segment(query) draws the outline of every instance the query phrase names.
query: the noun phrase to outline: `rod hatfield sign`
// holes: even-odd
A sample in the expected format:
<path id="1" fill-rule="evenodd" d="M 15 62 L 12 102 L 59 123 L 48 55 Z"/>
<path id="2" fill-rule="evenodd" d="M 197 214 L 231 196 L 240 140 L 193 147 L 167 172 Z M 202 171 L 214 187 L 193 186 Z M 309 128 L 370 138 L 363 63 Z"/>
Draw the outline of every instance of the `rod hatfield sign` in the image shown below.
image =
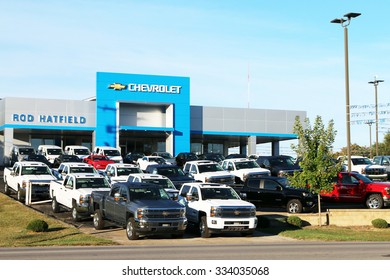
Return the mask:
<path id="1" fill-rule="evenodd" d="M 35 116 L 31 114 L 18 114 L 14 113 L 13 115 L 12 113 L 12 120 L 13 122 L 22 123 L 34 123 L 55 124 L 85 124 L 87 121 L 86 117 L 82 116 L 62 115 L 46 115 L 42 114 Z"/>

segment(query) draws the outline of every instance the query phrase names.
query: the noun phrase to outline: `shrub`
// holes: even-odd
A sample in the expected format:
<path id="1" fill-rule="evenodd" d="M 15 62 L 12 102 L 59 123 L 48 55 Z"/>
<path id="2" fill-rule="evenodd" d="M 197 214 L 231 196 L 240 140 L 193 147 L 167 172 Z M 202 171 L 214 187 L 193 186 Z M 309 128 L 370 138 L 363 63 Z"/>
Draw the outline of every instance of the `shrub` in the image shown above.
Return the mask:
<path id="1" fill-rule="evenodd" d="M 376 218 L 378 219 L 375 219 L 371 221 L 372 225 L 376 228 L 387 228 L 388 226 L 388 224 L 386 220 L 380 218 Z"/>
<path id="2" fill-rule="evenodd" d="M 29 230 L 35 232 L 46 232 L 48 229 L 48 224 L 44 220 L 36 219 L 37 220 L 32 220 L 27 226 L 27 230 Z"/>
<path id="3" fill-rule="evenodd" d="M 287 219 L 287 223 L 293 226 L 301 228 L 302 226 L 302 221 L 300 217 L 296 216 L 289 216 Z"/>
<path id="4" fill-rule="evenodd" d="M 270 221 L 267 217 L 263 216 L 259 216 L 258 219 L 258 223 L 257 227 L 260 228 L 268 228 L 270 225 Z"/>

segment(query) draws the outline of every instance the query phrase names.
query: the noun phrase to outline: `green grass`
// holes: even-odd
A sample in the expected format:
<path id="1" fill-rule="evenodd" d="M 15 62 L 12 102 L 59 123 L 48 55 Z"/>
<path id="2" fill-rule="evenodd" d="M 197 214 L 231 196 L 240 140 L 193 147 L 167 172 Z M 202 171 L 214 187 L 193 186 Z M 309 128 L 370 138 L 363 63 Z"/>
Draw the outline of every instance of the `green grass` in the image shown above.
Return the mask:
<path id="1" fill-rule="evenodd" d="M 362 242 L 367 241 L 390 241 L 390 228 L 379 229 L 372 226 L 356 227 L 319 226 L 305 226 L 301 228 L 297 228 L 287 224 L 285 221 L 274 221 L 268 228 L 257 229 L 265 233 L 287 237 L 300 240 L 332 241 L 358 241 Z"/>
<path id="2" fill-rule="evenodd" d="M 65 224 L 61 222 L 37 212 L 18 203 L 4 194 L 0 194 L 0 247 L 18 247 L 41 246 L 81 246 L 115 245 L 118 244 L 110 240 L 95 237 L 81 232 L 76 228 Z M 47 222 L 49 227 L 47 232 L 33 232 L 26 229 L 28 223 L 35 219 L 41 219 Z"/>

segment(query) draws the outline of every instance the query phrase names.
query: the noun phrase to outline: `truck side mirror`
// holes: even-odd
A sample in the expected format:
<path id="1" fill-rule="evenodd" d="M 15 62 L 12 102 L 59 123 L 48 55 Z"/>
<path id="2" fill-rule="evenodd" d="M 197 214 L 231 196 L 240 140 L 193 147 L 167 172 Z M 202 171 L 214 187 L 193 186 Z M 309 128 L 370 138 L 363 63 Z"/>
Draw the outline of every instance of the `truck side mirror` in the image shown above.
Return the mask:
<path id="1" fill-rule="evenodd" d="M 114 196 L 114 200 L 116 201 L 120 201 L 121 200 L 120 193 L 115 193 Z"/>
<path id="2" fill-rule="evenodd" d="M 245 193 L 241 193 L 240 191 L 239 196 L 242 198 L 240 199 L 246 200 L 247 196 L 247 194 Z"/>
<path id="3" fill-rule="evenodd" d="M 192 195 L 187 193 L 186 197 L 187 201 L 194 201 L 194 199 Z"/>

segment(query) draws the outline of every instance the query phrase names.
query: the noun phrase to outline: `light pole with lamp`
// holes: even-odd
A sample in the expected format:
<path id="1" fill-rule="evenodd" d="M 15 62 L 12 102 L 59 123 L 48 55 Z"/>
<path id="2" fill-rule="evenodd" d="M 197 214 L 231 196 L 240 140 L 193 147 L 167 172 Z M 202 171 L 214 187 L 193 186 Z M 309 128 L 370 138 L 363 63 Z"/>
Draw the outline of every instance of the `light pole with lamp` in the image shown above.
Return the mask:
<path id="1" fill-rule="evenodd" d="M 377 87 L 380 82 L 384 82 L 384 80 L 377 80 L 376 75 L 374 81 L 367 82 L 374 85 L 375 91 L 375 107 L 376 125 L 376 156 L 378 156 L 378 102 L 377 91 Z"/>
<path id="2" fill-rule="evenodd" d="M 343 18 L 337 18 L 331 21 L 331 23 L 336 23 L 341 24 L 341 25 L 344 29 L 344 38 L 345 60 L 345 79 L 346 101 L 346 117 L 347 139 L 347 152 L 348 166 L 348 170 L 350 173 L 351 169 L 351 150 L 350 129 L 350 113 L 349 90 L 349 79 L 348 56 L 348 28 L 347 28 L 350 23 L 351 19 L 357 17 L 361 15 L 360 13 L 347 13 L 349 14 L 345 14 Z"/>

